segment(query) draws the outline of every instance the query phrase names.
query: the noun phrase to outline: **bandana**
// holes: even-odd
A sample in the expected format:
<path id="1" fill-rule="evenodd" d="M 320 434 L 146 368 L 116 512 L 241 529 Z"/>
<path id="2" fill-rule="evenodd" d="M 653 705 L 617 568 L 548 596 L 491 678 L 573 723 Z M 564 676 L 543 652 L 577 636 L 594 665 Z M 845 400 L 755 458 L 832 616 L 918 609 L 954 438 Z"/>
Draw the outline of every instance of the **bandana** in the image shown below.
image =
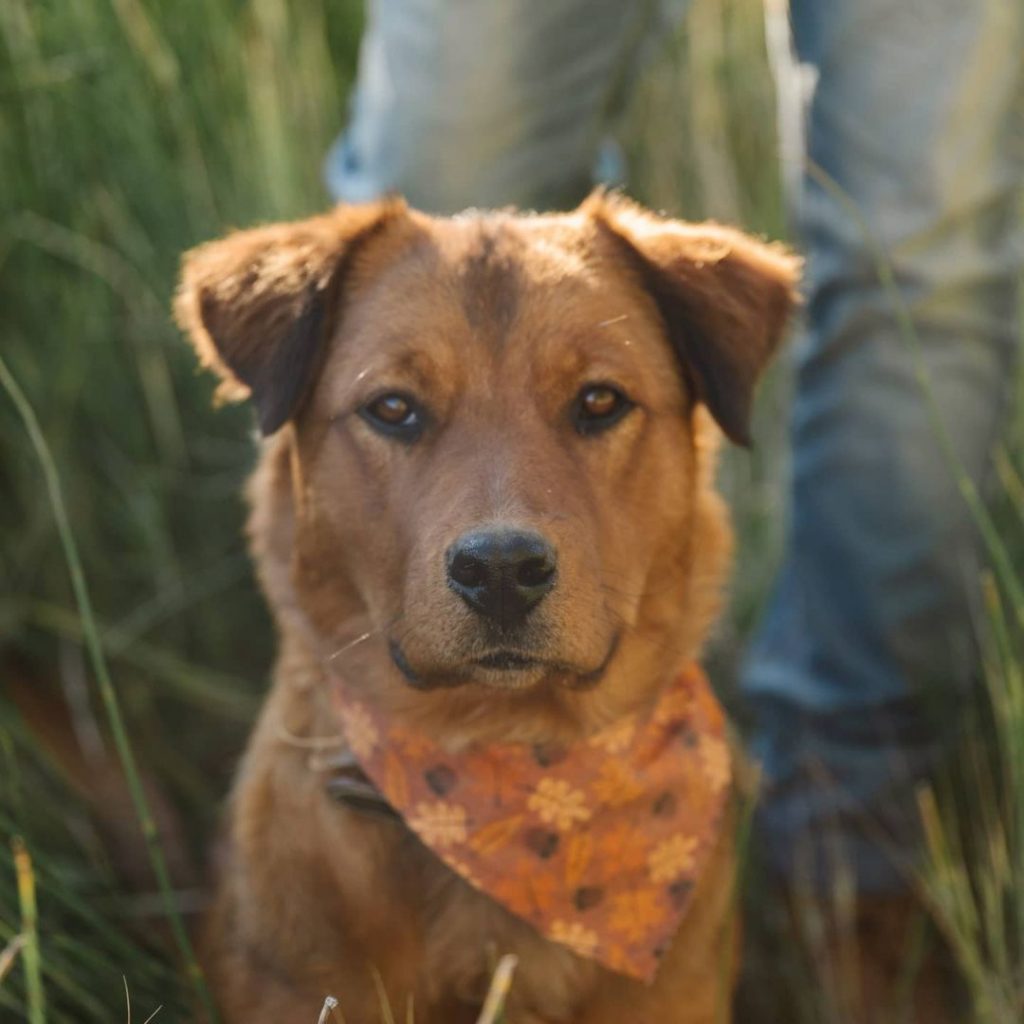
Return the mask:
<path id="1" fill-rule="evenodd" d="M 566 749 L 520 744 L 489 744 L 450 754 L 427 736 L 390 722 L 369 704 L 355 699 L 337 679 L 332 694 L 350 749 L 367 776 L 419 839 L 455 873 L 552 940 L 615 971 L 650 983 L 689 905 L 696 882 L 719 836 L 731 775 L 731 761 L 722 712 L 701 669 L 694 664 L 668 686 L 645 717 L 628 716 Z"/>

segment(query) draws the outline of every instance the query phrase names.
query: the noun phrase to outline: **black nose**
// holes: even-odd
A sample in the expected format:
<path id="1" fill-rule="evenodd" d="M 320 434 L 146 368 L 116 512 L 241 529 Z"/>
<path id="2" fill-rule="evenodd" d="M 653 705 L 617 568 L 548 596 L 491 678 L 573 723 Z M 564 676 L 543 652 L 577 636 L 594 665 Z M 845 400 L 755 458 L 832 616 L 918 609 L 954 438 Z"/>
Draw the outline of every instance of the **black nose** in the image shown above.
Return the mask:
<path id="1" fill-rule="evenodd" d="M 556 571 L 556 555 L 554 549 L 543 537 L 536 533 L 504 529 L 471 532 L 458 539 L 447 552 L 448 585 L 477 612 L 506 626 L 516 625 L 554 587 Z"/>

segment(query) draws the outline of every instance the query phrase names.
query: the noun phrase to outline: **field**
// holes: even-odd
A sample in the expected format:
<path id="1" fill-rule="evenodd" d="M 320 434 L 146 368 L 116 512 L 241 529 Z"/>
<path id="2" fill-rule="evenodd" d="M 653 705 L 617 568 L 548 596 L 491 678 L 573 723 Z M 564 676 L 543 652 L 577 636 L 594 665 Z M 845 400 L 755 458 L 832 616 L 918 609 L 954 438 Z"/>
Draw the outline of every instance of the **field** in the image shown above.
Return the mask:
<path id="1" fill-rule="evenodd" d="M 0 689 L 0 1020 L 72 1022 L 190 1019 L 201 997 L 186 936 L 204 902 L 209 850 L 231 774 L 268 678 L 274 640 L 240 539 L 240 487 L 254 456 L 252 419 L 245 408 L 211 409 L 211 381 L 199 375 L 168 314 L 180 251 L 232 227 L 315 212 L 328 202 L 319 172 L 325 151 L 342 124 L 363 21 L 356 0 L 64 0 L 5 0 L 0 7 Z M 993 464 L 995 486 L 986 506 L 964 487 L 987 543 L 986 605 L 976 625 L 986 678 L 979 714 L 986 732 L 965 743 L 962 773 L 928 802 L 933 866 L 920 881 L 963 974 L 976 1021 L 1015 1022 L 1024 1014 L 1024 577 L 1024 404 L 1019 401 Z M 760 0 L 695 0 L 687 22 L 654 51 L 619 127 L 633 170 L 628 187 L 636 197 L 690 219 L 713 216 L 777 238 L 787 234 L 774 124 L 775 109 Z M 717 683 L 742 723 L 734 691 L 736 660 L 761 608 L 778 559 L 785 485 L 788 371 L 783 361 L 760 394 L 755 453 L 729 453 L 721 481 L 735 508 L 743 569 L 711 657 Z M 827 1002 L 798 980 L 799 968 L 755 948 L 761 925 L 754 910 L 754 969 L 803 1020 L 830 1020 Z M 136 765 L 126 785 L 123 763 L 129 749 Z"/>

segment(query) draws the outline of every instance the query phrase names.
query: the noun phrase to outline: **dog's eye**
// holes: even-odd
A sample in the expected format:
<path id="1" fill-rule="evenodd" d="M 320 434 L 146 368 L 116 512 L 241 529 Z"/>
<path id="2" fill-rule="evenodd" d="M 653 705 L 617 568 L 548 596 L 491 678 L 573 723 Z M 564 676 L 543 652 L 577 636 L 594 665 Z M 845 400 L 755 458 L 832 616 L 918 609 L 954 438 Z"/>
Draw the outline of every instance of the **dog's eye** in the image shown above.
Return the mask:
<path id="1" fill-rule="evenodd" d="M 592 384 L 584 387 L 575 400 L 572 413 L 575 427 L 582 434 L 592 434 L 609 428 L 619 421 L 632 409 L 634 404 L 619 390 L 609 385 L 601 384 Z"/>
<path id="2" fill-rule="evenodd" d="M 365 421 L 376 430 L 386 435 L 409 441 L 415 440 L 423 429 L 423 416 L 412 397 L 399 393 L 386 393 L 375 398 L 361 408 L 360 414 Z"/>

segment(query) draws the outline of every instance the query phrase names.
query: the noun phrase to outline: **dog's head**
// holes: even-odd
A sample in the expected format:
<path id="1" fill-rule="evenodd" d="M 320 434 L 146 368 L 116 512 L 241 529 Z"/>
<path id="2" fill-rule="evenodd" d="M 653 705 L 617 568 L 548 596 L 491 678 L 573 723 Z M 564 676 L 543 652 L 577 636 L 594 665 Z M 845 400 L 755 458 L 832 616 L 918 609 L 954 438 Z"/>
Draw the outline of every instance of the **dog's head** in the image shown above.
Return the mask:
<path id="1" fill-rule="evenodd" d="M 369 618 L 389 667 L 384 685 L 405 692 L 442 691 L 461 700 L 567 704 L 573 694 L 604 693 L 606 707 L 627 702 L 639 679 L 659 679 L 695 653 L 716 609 L 730 538 L 710 479 L 717 424 L 730 439 L 746 444 L 754 383 L 780 341 L 793 298 L 797 262 L 785 252 L 727 228 L 661 219 L 622 199 L 596 194 L 571 214 L 538 216 L 472 212 L 450 219 L 429 218 L 395 201 L 337 210 L 311 220 L 240 232 L 189 253 L 176 306 L 178 318 L 229 397 L 251 396 L 267 446 L 268 479 L 256 487 L 255 542 L 278 614 L 299 613 L 329 651 L 354 616 Z"/>

